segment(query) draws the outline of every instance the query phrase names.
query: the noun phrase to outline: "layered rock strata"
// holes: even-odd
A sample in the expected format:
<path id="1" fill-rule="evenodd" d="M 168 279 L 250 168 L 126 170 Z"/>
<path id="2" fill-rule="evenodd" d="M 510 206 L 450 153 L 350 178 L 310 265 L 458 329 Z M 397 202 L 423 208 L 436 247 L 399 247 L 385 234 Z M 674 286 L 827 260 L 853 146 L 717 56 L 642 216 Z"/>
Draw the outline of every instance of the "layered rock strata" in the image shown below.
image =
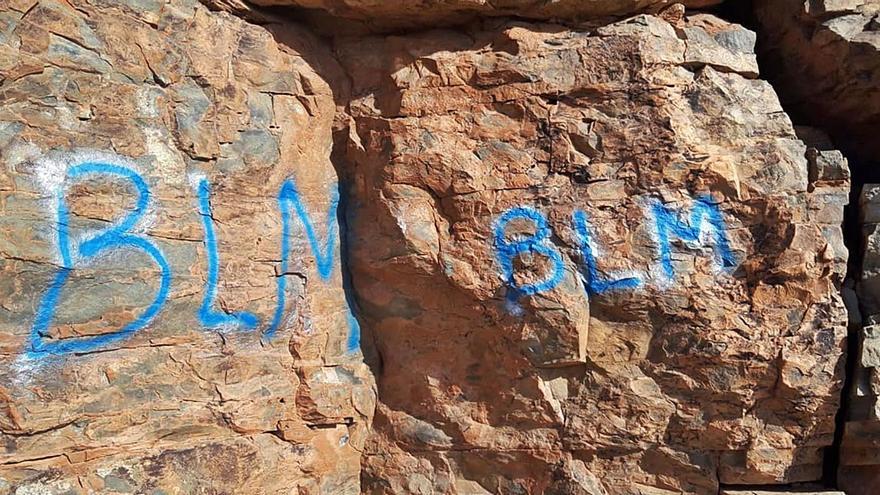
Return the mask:
<path id="1" fill-rule="evenodd" d="M 756 3 L 756 18 L 760 27 L 761 51 L 771 78 L 783 97 L 785 105 L 801 119 L 822 127 L 832 134 L 836 144 L 846 150 L 848 156 L 854 159 L 854 199 L 862 190 L 862 196 L 847 220 L 852 226 L 852 243 L 856 250 L 851 267 L 853 283 L 849 284 L 852 346 L 851 387 L 846 392 L 837 478 L 840 487 L 855 495 L 875 493 L 880 482 L 878 471 L 880 460 L 874 452 L 880 444 L 880 418 L 877 411 L 878 382 L 875 376 L 876 354 L 877 283 L 876 208 L 877 186 L 872 184 L 880 179 L 876 165 L 880 157 L 877 135 L 880 130 L 880 27 L 880 2 L 873 0 L 816 1 L 760 0 Z M 858 296 L 850 290 L 856 285 Z"/>
<path id="2" fill-rule="evenodd" d="M 858 301 L 850 304 L 852 308 L 854 333 L 857 339 L 856 354 L 850 358 L 854 360 L 851 385 L 847 393 L 847 404 L 840 455 L 838 478 L 840 484 L 850 495 L 867 495 L 874 492 L 880 481 L 880 456 L 877 451 L 880 444 L 880 360 L 880 299 L 878 289 L 880 278 L 880 240 L 877 229 L 880 222 L 880 184 L 865 184 L 859 202 L 863 239 L 862 265 L 857 286 Z"/>
<path id="3" fill-rule="evenodd" d="M 370 0 L 204 0 L 215 9 L 230 11 L 249 18 L 262 19 L 274 17 L 276 12 L 282 15 L 292 13 L 335 33 L 347 31 L 365 32 L 374 31 L 424 30 L 444 26 L 458 25 L 483 17 L 516 17 L 536 21 L 555 19 L 569 21 L 605 19 L 647 12 L 656 13 L 672 7 L 674 11 L 684 12 L 684 7 L 699 8 L 719 4 L 723 0 L 685 0 L 674 3 L 667 0 L 499 0 L 400 0 L 396 1 Z"/>

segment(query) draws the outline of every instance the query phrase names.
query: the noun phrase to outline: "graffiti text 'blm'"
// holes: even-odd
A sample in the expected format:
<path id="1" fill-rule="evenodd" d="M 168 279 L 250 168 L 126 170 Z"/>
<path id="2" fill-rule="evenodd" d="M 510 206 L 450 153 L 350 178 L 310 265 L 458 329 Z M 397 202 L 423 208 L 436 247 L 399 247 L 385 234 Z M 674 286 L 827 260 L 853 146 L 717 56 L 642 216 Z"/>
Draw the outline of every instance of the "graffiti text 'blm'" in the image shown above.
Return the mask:
<path id="1" fill-rule="evenodd" d="M 501 268 L 502 278 L 510 289 L 509 296 L 511 300 L 551 290 L 560 284 L 564 275 L 564 261 L 559 251 L 550 241 L 551 232 L 546 217 L 531 207 L 518 206 L 507 210 L 496 221 L 494 229 L 494 245 L 497 260 Z M 726 228 L 719 206 L 708 197 L 698 197 L 694 201 L 688 217 L 658 202 L 649 206 L 648 212 L 652 225 L 658 252 L 658 260 L 661 276 L 670 281 L 675 275 L 671 247 L 672 239 L 678 239 L 686 243 L 700 243 L 707 234 L 715 254 L 715 262 L 724 269 L 733 268 L 736 264 L 726 232 Z M 592 231 L 587 214 L 579 209 L 572 213 L 572 224 L 579 246 L 581 265 L 579 269 L 588 293 L 594 295 L 616 290 L 633 289 L 643 286 L 643 278 L 639 276 L 606 276 L 598 270 Z M 519 283 L 514 279 L 516 258 L 525 254 L 536 254 L 546 259 L 550 266 L 542 279 L 528 283 Z M 506 233 L 508 225 L 515 220 L 533 224 L 533 232 L 510 240 Z"/>
<path id="2" fill-rule="evenodd" d="M 28 355 L 35 357 L 91 351 L 125 339 L 150 324 L 161 311 L 167 301 L 173 276 L 171 268 L 162 250 L 147 238 L 133 230 L 146 212 L 151 200 L 151 192 L 145 180 L 133 169 L 113 164 L 89 162 L 71 167 L 67 172 L 64 183 L 56 192 L 57 245 L 62 263 L 39 304 L 28 341 Z M 132 250 L 146 253 L 160 269 L 160 282 L 152 303 L 134 320 L 115 331 L 94 336 L 62 339 L 47 339 L 64 286 L 75 267 L 86 263 L 101 254 L 117 250 Z M 338 193 L 334 187 L 326 219 L 326 241 L 320 242 L 294 181 L 288 178 L 281 186 L 277 199 L 282 222 L 280 254 L 281 272 L 277 278 L 276 306 L 272 319 L 262 333 L 265 338 L 271 339 L 282 324 L 286 299 L 286 274 L 289 266 L 291 225 L 294 211 L 302 225 L 317 264 L 318 275 L 325 281 L 331 278 L 336 250 Z M 134 209 L 112 225 L 78 242 L 72 242 L 69 231 L 69 212 L 64 185 L 87 178 L 125 181 L 134 187 L 137 197 Z M 251 331 L 261 326 L 260 318 L 249 312 L 226 313 L 215 309 L 220 263 L 210 204 L 211 191 L 209 182 L 202 178 L 197 185 L 198 211 L 202 219 L 207 257 L 207 274 L 203 299 L 198 312 L 199 323 L 207 328 L 235 328 Z M 359 330 L 355 318 L 349 316 L 348 351 L 358 349 Z"/>

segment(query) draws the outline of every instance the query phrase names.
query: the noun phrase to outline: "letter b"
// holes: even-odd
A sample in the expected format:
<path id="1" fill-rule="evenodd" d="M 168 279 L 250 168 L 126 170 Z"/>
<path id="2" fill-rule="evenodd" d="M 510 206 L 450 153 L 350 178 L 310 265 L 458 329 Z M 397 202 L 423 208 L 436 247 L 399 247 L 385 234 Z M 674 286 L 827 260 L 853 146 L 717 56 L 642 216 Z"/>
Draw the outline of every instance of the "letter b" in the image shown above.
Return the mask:
<path id="1" fill-rule="evenodd" d="M 68 170 L 65 182 L 89 176 L 100 176 L 122 179 L 133 185 L 137 192 L 137 200 L 135 208 L 118 222 L 72 247 L 69 232 L 69 212 L 66 201 L 66 192 L 63 186 L 57 192 L 57 208 L 56 215 L 58 234 L 58 247 L 62 260 L 62 265 L 43 297 L 36 313 L 30 336 L 28 354 L 32 357 L 41 357 L 48 354 L 57 355 L 80 352 L 87 352 L 127 338 L 150 323 L 161 310 L 167 300 L 171 279 L 171 269 L 161 250 L 146 238 L 130 232 L 144 214 L 150 199 L 150 191 L 142 177 L 129 168 L 111 164 L 88 162 L 73 167 Z M 118 249 L 137 250 L 150 256 L 161 271 L 160 286 L 151 305 L 134 320 L 116 331 L 95 336 L 47 341 L 48 330 L 54 319 L 61 292 L 75 265 L 94 258 L 102 253 Z"/>

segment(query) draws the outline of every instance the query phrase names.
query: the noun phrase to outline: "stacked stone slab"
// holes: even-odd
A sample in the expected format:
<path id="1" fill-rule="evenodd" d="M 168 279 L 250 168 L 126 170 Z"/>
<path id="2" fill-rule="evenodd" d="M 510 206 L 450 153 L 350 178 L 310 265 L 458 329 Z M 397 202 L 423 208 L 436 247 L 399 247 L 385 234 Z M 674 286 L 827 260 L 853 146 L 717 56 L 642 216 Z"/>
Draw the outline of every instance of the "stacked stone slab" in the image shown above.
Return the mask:
<path id="1" fill-rule="evenodd" d="M 876 138 L 880 129 L 880 48 L 880 0 L 756 0 L 756 17 L 761 28 L 761 51 L 765 58 L 768 76 L 779 90 L 784 104 L 802 120 L 806 120 L 831 132 L 839 144 L 846 146 L 850 156 L 880 161 L 880 143 Z"/>
<path id="2" fill-rule="evenodd" d="M 553 19 L 570 21 L 583 20 L 597 20 L 606 23 L 613 19 L 645 12 L 657 13 L 673 5 L 675 9 L 708 7 L 721 3 L 722 0 L 685 0 L 674 3 L 664 0 L 444 0 L 399 0 L 395 1 L 369 0 L 206 0 L 205 3 L 219 10 L 225 10 L 250 18 L 263 20 L 273 15 L 271 9 L 282 9 L 300 18 L 305 18 L 318 27 L 335 33 L 360 34 L 379 31 L 428 30 L 442 26 L 456 26 L 484 17 L 515 17 L 538 21 Z"/>
<path id="3" fill-rule="evenodd" d="M 880 126 L 880 3 L 876 0 L 821 0 L 805 2 L 794 0 L 759 0 L 756 4 L 756 16 L 761 28 L 761 50 L 767 62 L 768 72 L 787 106 L 801 119 L 826 129 L 856 162 L 853 172 L 856 184 L 878 182 L 877 165 L 880 155 L 877 137 Z M 878 420 L 877 336 L 878 295 L 876 228 L 877 186 L 869 184 L 863 188 L 859 204 L 860 218 L 852 217 L 862 225 L 863 245 L 852 267 L 859 297 L 851 293 L 851 336 L 857 340 L 854 345 L 852 387 L 847 392 L 846 419 L 840 453 L 839 485 L 851 494 L 874 494 L 880 484 L 880 460 L 876 453 L 880 444 Z"/>

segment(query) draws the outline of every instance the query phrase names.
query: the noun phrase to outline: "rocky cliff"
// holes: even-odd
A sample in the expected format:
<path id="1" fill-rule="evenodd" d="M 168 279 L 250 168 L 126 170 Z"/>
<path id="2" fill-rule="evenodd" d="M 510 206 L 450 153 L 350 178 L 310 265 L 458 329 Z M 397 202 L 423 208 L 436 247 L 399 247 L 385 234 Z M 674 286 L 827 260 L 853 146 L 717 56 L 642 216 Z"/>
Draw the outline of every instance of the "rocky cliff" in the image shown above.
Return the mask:
<path id="1" fill-rule="evenodd" d="M 870 174 L 876 118 L 876 1 L 796 3 L 768 0 L 733 7 L 700 0 L 678 4 L 649 1 L 382 1 L 0 0 L 0 494 L 353 494 L 706 494 L 845 488 L 855 495 L 880 489 L 874 445 L 880 444 L 876 376 L 876 191 L 865 188 L 860 222 L 844 207 Z"/>

